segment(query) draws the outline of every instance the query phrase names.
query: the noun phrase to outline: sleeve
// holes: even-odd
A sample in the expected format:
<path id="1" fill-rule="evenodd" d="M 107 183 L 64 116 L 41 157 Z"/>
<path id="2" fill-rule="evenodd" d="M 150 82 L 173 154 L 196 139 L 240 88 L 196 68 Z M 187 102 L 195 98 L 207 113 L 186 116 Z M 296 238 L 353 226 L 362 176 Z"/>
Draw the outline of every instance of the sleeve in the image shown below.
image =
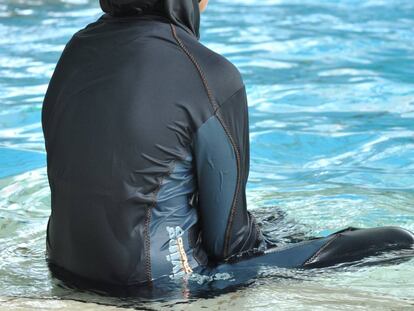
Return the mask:
<path id="1" fill-rule="evenodd" d="M 247 211 L 246 196 L 246 187 L 249 171 L 249 126 L 247 101 L 245 87 L 243 86 L 221 105 L 216 111 L 197 131 L 193 140 L 193 150 L 196 165 L 198 188 L 198 212 L 200 217 L 203 245 L 209 256 L 215 260 L 223 260 L 236 254 L 257 247 L 260 242 L 262 236 L 253 216 Z"/>

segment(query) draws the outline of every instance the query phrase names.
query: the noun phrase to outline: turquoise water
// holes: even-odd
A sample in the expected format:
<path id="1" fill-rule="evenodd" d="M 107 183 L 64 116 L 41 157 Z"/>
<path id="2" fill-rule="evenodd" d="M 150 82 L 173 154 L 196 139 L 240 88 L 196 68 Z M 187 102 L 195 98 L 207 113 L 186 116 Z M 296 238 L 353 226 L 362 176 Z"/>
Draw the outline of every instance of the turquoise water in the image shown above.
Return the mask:
<path id="1" fill-rule="evenodd" d="M 395 224 L 414 231 L 414 2 L 410 0 L 376 1 L 340 0 L 336 1 L 242 0 L 235 2 L 212 0 L 202 19 L 202 43 L 223 54 L 236 64 L 244 77 L 249 99 L 251 154 L 251 165 L 248 188 L 249 207 L 263 221 L 283 210 L 287 218 L 276 225 L 264 222 L 268 230 L 282 237 L 296 231 L 310 235 L 325 235 L 347 226 L 369 227 Z M 2 0 L 0 4 L 0 296 L 15 297 L 65 298 L 103 302 L 99 298 L 60 287 L 49 276 L 44 259 L 45 228 L 50 209 L 50 196 L 46 174 L 44 145 L 40 121 L 41 103 L 56 62 L 66 42 L 75 31 L 96 19 L 101 14 L 96 1 L 78 0 Z M 268 272 L 271 277 L 261 279 L 247 289 L 213 299 L 192 301 L 184 298 L 179 308 L 219 305 L 230 310 L 236 305 L 238 309 L 286 309 L 309 305 L 316 309 L 332 308 L 332 300 L 343 308 L 357 309 L 357 302 L 363 301 L 367 308 L 392 306 L 407 308 L 414 306 L 414 260 L 399 264 L 370 267 L 309 275 L 280 270 Z M 149 302 L 156 307 L 166 306 Z"/>

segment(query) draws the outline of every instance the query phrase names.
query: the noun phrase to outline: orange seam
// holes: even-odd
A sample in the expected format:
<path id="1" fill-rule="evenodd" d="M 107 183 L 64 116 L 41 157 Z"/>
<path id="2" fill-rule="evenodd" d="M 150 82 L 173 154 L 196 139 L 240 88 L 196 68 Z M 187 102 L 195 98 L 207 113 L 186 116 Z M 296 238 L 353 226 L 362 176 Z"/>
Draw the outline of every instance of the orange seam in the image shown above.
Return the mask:
<path id="1" fill-rule="evenodd" d="M 210 88 L 209 87 L 207 83 L 207 81 L 202 70 L 200 66 L 194 57 L 188 50 L 183 43 L 179 37 L 178 37 L 175 26 L 172 24 L 170 24 L 172 31 L 173 36 L 176 41 L 181 48 L 192 62 L 196 68 L 202 80 L 204 86 L 206 90 L 209 100 L 212 105 L 214 112 L 215 112 L 219 107 L 215 101 Z"/>
<path id="2" fill-rule="evenodd" d="M 224 257 L 226 257 L 228 252 L 229 243 L 235 210 L 238 195 L 240 188 L 240 165 L 241 161 L 239 151 L 235 142 L 229 130 L 221 116 L 218 113 L 218 109 L 220 108 L 214 99 L 211 90 L 208 85 L 207 81 L 203 72 L 200 66 L 194 57 L 187 49 L 177 34 L 175 26 L 172 24 L 170 24 L 172 31 L 173 36 L 181 48 L 194 65 L 196 68 L 201 78 L 206 91 L 210 102 L 213 108 L 214 113 L 225 131 L 235 152 L 236 158 L 237 175 L 236 182 L 236 188 L 230 212 L 230 217 L 227 226 L 225 238 L 224 249 Z"/>
<path id="3" fill-rule="evenodd" d="M 151 260 L 151 255 L 150 253 L 151 249 L 150 236 L 150 232 L 149 227 L 151 219 L 151 210 L 156 206 L 157 202 L 157 196 L 161 188 L 162 183 L 164 179 L 171 175 L 171 174 L 174 169 L 176 164 L 176 160 L 173 160 L 173 164 L 170 168 L 168 172 L 163 176 L 161 178 L 156 188 L 153 193 L 154 199 L 152 205 L 148 208 L 147 212 L 146 227 L 145 234 L 146 242 L 145 240 L 146 256 L 146 261 L 147 279 L 149 284 L 153 283 L 152 282 Z"/>

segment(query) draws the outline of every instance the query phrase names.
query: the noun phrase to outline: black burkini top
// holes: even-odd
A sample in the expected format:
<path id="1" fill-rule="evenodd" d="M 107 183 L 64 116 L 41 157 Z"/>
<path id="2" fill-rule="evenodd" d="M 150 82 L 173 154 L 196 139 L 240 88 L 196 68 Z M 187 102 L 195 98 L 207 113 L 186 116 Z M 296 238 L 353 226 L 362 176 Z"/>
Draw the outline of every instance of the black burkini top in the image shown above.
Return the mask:
<path id="1" fill-rule="evenodd" d="M 194 271 L 205 276 L 228 271 L 241 281 L 256 275 L 263 266 L 302 268 L 323 267 L 356 260 L 385 251 L 414 247 L 414 234 L 404 229 L 392 227 L 366 229 L 348 228 L 326 236 L 275 247 L 260 231 L 253 216 L 247 211 L 245 194 L 249 168 L 249 137 L 248 112 L 245 88 L 239 72 L 229 61 L 199 43 L 199 15 L 198 0 L 101 0 L 101 5 L 106 14 L 74 35 L 64 49 L 49 85 L 42 110 L 42 124 L 46 147 L 52 211 L 47 228 L 47 255 L 50 266 L 59 268 L 61 276 L 120 286 L 138 285 L 167 278 L 180 278 Z"/>
<path id="2" fill-rule="evenodd" d="M 216 261 L 221 261 L 235 254 L 258 246 L 261 240 L 261 233 L 251 214 L 247 211 L 245 191 L 249 168 L 249 149 L 248 112 L 245 88 L 239 71 L 227 60 L 198 42 L 200 13 L 197 0 L 165 0 L 159 1 L 119 0 L 102 0 L 101 5 L 106 14 L 74 35 L 65 47 L 49 85 L 42 110 L 42 122 L 47 154 L 47 165 L 51 194 L 52 212 L 48 223 L 47 238 L 48 258 L 50 262 L 79 276 L 99 281 L 122 285 L 131 285 L 152 280 L 165 275 L 180 275 L 206 263 L 208 257 Z"/>

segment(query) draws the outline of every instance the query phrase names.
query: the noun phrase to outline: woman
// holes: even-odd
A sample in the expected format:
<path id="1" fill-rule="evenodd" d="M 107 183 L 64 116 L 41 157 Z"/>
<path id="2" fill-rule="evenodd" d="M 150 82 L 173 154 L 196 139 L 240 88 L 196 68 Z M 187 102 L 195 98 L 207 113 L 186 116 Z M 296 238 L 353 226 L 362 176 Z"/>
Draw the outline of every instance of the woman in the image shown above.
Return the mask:
<path id="1" fill-rule="evenodd" d="M 134 285 L 167 276 L 180 276 L 204 269 L 208 262 L 220 263 L 255 250 L 274 254 L 279 252 L 263 251 L 269 247 L 253 217 L 247 210 L 245 191 L 249 168 L 248 113 L 245 88 L 239 71 L 227 60 L 199 43 L 200 12 L 207 6 L 206 0 L 117 0 L 101 0 L 100 4 L 106 14 L 74 35 L 65 48 L 50 82 L 41 114 L 47 153 L 48 174 L 52 196 L 52 211 L 47 230 L 48 259 L 50 263 L 76 276 L 101 282 L 120 285 Z M 313 241 L 287 257 L 263 256 L 264 262 L 287 266 L 323 265 L 317 260 L 331 250 L 327 245 L 336 245 L 339 234 Z M 392 229 L 404 236 L 404 245 L 412 243 L 412 235 Z M 351 238 L 355 231 L 346 230 Z"/>

